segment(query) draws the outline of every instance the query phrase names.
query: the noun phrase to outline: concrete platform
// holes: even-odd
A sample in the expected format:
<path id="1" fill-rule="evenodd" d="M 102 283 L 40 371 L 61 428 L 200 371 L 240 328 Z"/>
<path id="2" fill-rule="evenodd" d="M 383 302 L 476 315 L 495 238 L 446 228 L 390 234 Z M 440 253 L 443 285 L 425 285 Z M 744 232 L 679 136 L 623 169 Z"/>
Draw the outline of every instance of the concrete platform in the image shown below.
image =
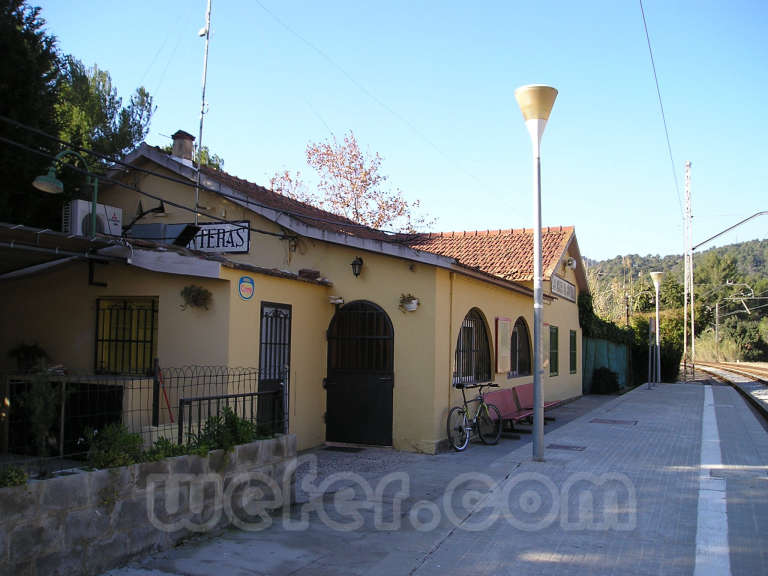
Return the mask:
<path id="1" fill-rule="evenodd" d="M 541 574 L 768 574 L 768 430 L 734 389 L 711 381 L 640 387 L 620 397 L 585 397 L 552 411 L 558 420 L 545 426 L 546 462 L 532 462 L 530 436 L 503 440 L 496 446 L 473 444 L 463 453 L 445 453 L 432 456 L 373 449 L 352 453 L 318 450 L 303 455 L 297 505 L 283 517 L 273 518 L 272 527 L 253 531 L 228 531 L 214 537 L 201 537 L 173 551 L 153 556 L 108 574 L 115 576 L 161 575 L 416 574 L 516 575 Z"/>
<path id="2" fill-rule="evenodd" d="M 768 386 L 747 374 L 707 367 L 706 372 L 721 376 L 727 379 L 746 396 L 750 398 L 759 411 L 760 410 L 764 416 L 768 417 Z"/>

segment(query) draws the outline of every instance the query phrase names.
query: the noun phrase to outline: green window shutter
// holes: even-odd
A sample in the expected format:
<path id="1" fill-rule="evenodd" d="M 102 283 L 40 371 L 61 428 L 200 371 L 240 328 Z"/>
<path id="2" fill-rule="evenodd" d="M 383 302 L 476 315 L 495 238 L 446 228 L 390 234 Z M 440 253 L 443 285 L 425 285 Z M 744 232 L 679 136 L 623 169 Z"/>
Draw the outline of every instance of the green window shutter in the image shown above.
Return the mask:
<path id="1" fill-rule="evenodd" d="M 550 375 L 553 376 L 558 375 L 559 370 L 558 369 L 559 364 L 558 353 L 558 327 L 550 325 L 549 354 L 550 352 Z"/>
<path id="2" fill-rule="evenodd" d="M 570 373 L 572 374 L 576 373 L 577 369 L 577 331 L 571 330 L 569 334 L 570 346 L 569 345 L 570 359 L 569 365 L 570 369 Z"/>

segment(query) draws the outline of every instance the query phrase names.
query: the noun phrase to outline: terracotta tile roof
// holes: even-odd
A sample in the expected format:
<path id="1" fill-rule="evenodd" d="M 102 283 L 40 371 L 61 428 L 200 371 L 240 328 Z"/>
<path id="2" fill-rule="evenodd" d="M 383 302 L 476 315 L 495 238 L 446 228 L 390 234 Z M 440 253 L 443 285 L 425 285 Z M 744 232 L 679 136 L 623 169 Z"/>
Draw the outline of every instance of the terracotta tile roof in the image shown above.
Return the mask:
<path id="1" fill-rule="evenodd" d="M 518 282 L 533 280 L 533 231 L 529 229 L 499 230 L 422 234 L 411 238 L 408 244 L 412 248 L 454 258 L 466 266 L 477 269 L 503 279 Z M 542 262 L 545 279 L 550 277 L 574 233 L 572 225 L 564 227 L 550 227 L 542 229 Z"/>
<path id="2" fill-rule="evenodd" d="M 257 204 L 277 211 L 286 213 L 311 226 L 333 232 L 338 232 L 352 236 L 389 241 L 399 241 L 399 236 L 361 225 L 349 219 L 298 201 L 264 187 L 232 175 L 222 171 L 203 166 L 201 172 L 208 177 L 217 181 L 221 184 L 248 196 Z"/>

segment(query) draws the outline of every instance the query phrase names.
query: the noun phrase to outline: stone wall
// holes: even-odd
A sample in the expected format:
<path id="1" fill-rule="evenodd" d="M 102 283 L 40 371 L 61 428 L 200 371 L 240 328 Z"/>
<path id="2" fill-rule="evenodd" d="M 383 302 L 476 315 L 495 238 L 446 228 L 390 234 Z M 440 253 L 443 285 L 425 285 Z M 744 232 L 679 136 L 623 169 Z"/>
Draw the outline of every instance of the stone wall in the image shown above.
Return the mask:
<path id="1" fill-rule="evenodd" d="M 290 504 L 294 498 L 293 482 L 296 462 L 296 439 L 294 434 L 237 446 L 233 452 L 213 451 L 204 457 L 189 455 L 125 467 L 76 473 L 28 483 L 23 486 L 0 489 L 0 575 L 97 574 L 122 564 L 134 557 L 172 547 L 187 536 L 232 525 L 255 530 L 273 510 Z"/>

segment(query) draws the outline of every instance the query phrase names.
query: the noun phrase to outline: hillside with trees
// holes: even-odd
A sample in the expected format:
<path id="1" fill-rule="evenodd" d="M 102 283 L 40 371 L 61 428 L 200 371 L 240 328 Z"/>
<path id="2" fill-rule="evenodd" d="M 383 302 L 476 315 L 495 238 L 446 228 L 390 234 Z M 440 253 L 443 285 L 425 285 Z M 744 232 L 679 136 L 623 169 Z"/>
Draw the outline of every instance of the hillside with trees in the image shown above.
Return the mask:
<path id="1" fill-rule="evenodd" d="M 696 355 L 699 360 L 768 360 L 768 240 L 755 240 L 711 249 L 694 255 L 694 283 L 696 330 Z M 683 328 L 683 255 L 653 256 L 628 255 L 603 261 L 586 260 L 594 310 L 599 317 L 622 326 L 635 324 L 639 318 L 648 317 L 654 310 L 654 291 L 649 272 L 655 270 L 664 272 L 660 293 L 660 305 L 662 316 L 669 324 L 667 331 L 671 340 L 679 340 L 682 348 Z"/>

